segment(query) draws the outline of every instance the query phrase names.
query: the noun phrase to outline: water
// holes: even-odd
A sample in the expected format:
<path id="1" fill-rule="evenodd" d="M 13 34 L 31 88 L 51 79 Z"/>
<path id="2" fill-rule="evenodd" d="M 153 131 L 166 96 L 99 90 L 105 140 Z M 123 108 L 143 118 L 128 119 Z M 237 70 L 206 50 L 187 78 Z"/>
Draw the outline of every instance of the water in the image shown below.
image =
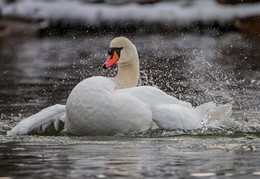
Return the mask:
<path id="1" fill-rule="evenodd" d="M 25 142 L 19 137 L 13 142 L 1 144 L 1 176 L 9 177 L 14 176 L 47 177 L 70 178 L 74 177 L 87 178 L 179 178 L 184 177 L 209 175 L 213 178 L 223 178 L 226 176 L 232 176 L 235 178 L 242 178 L 259 177 L 259 166 L 260 158 L 255 148 L 259 146 L 259 139 L 243 139 L 248 141 L 241 142 L 241 138 L 236 139 L 212 137 L 206 138 L 201 137 L 163 138 L 134 138 L 104 137 L 96 137 L 92 138 L 88 137 L 37 137 L 27 137 Z"/>
<path id="2" fill-rule="evenodd" d="M 251 41 L 237 33 L 228 33 L 217 36 L 202 35 L 194 33 L 177 34 L 176 36 L 168 35 L 131 36 L 130 38 L 137 46 L 141 62 L 141 77 L 140 84 L 157 86 L 169 94 L 190 102 L 195 106 L 209 101 L 213 101 L 220 104 L 233 101 L 234 107 L 234 112 L 230 121 L 222 121 L 217 128 L 209 127 L 201 130 L 191 131 L 179 130 L 171 131 L 159 130 L 125 136 L 99 137 L 43 136 L 5 137 L 6 131 L 11 129 L 21 119 L 37 112 L 41 109 L 57 103 L 64 104 L 72 88 L 80 81 L 90 76 L 97 75 L 113 76 L 116 72 L 114 68 L 107 71 L 97 71 L 98 66 L 105 60 L 108 45 L 113 36 L 108 35 L 100 36 L 85 36 L 34 38 L 18 38 L 1 40 L 0 47 L 0 131 L 0 177 L 48 177 L 69 178 L 73 177 L 98 178 L 182 178 L 191 177 L 224 178 L 228 177 L 245 178 L 258 178 L 260 174 L 259 157 L 260 139 L 259 135 L 260 127 L 260 97 L 259 93 L 260 79 L 259 43 Z"/>

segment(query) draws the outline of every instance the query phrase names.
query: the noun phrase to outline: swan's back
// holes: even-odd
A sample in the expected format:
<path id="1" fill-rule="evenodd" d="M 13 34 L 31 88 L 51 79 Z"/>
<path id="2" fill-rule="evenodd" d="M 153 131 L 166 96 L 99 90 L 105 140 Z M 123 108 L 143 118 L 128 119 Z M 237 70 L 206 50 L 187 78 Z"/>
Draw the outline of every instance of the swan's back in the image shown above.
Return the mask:
<path id="1" fill-rule="evenodd" d="M 116 94 L 117 93 L 130 94 L 135 97 L 139 99 L 147 104 L 152 108 L 156 106 L 156 105 L 165 104 L 177 104 L 190 108 L 192 107 L 190 103 L 178 100 L 178 99 L 172 96 L 166 94 L 166 93 L 159 89 L 155 87 L 149 86 L 140 86 L 138 87 L 128 88 L 117 90 Z"/>

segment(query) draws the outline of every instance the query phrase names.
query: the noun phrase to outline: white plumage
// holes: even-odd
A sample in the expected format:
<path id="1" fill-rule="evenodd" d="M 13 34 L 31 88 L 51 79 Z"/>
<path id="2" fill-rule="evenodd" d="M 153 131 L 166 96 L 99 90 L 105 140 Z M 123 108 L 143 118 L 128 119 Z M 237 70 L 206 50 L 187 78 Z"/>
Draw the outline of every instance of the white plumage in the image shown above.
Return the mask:
<path id="1" fill-rule="evenodd" d="M 24 119 L 10 131 L 7 132 L 7 136 L 24 135 L 29 134 L 33 132 L 40 133 L 44 132 L 49 126 L 53 123 L 56 130 L 59 130 L 59 127 L 60 121 L 65 122 L 66 118 L 65 105 L 61 105 L 57 104 L 46 108 L 35 114 L 29 117 Z"/>

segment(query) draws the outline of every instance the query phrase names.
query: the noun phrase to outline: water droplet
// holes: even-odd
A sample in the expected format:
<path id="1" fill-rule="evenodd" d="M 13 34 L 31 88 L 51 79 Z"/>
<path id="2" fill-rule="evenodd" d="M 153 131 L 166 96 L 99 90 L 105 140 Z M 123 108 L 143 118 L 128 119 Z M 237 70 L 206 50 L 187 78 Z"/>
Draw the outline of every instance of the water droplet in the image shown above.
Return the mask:
<path id="1" fill-rule="evenodd" d="M 260 172 L 253 172 L 252 175 L 255 175 L 260 176 Z"/>
<path id="2" fill-rule="evenodd" d="M 225 176 L 233 176 L 233 174 L 231 173 L 225 173 Z"/>
<path id="3" fill-rule="evenodd" d="M 96 176 L 98 177 L 96 178 L 106 178 L 106 176 L 102 174 L 100 174 Z"/>
<path id="4" fill-rule="evenodd" d="M 199 177 L 205 177 L 216 176 L 216 173 L 210 172 L 208 173 L 191 173 L 190 176 Z"/>

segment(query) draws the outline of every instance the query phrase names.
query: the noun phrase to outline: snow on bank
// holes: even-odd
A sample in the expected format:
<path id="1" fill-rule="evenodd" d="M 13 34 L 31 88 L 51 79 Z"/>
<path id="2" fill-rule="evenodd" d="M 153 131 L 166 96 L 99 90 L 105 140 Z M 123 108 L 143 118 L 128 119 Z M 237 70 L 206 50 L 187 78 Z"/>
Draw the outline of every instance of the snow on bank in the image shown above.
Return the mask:
<path id="1" fill-rule="evenodd" d="M 98 4 L 86 3 L 79 1 L 60 0 L 56 1 L 30 0 L 23 0 L 16 3 L 2 5 L 4 15 L 11 15 L 13 14 L 26 16 L 32 18 L 39 18 L 57 20 L 76 20 L 87 23 L 98 23 L 106 21 L 109 22 L 114 22 L 122 20 L 131 21 L 161 22 L 170 23 L 174 23 L 179 25 L 183 25 L 198 21 L 202 21 L 206 22 L 214 20 L 214 21 L 223 22 L 229 21 L 233 19 L 254 15 L 259 15 L 260 3 L 250 4 L 228 5 L 221 5 L 212 0 L 196 0 L 190 3 L 186 1 L 165 2 L 153 4 L 145 5 L 133 4 L 135 3 L 120 5 Z"/>

